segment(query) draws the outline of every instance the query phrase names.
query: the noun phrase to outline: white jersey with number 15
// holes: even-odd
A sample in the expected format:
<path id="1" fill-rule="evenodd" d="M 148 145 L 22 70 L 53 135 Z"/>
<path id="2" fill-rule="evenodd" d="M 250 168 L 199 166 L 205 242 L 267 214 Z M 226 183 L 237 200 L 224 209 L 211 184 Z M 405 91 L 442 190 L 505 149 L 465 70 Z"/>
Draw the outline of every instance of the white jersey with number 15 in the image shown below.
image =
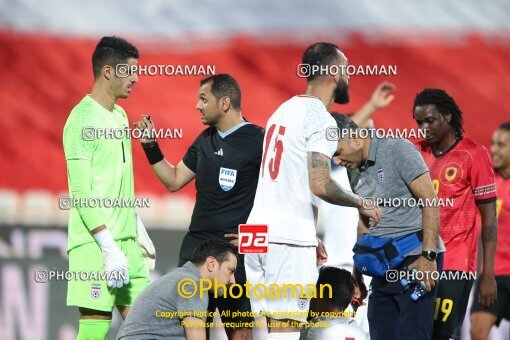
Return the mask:
<path id="1" fill-rule="evenodd" d="M 336 123 L 323 104 L 318 98 L 304 95 L 293 97 L 281 105 L 273 114 L 267 122 L 264 140 L 264 149 L 254 205 L 247 223 L 252 224 L 268 224 L 269 242 L 294 244 L 304 246 L 316 246 L 316 217 L 314 206 L 317 206 L 317 197 L 310 191 L 307 164 L 307 152 L 320 152 L 330 159 L 336 151 L 337 141 L 326 139 L 326 132 L 329 127 L 336 127 Z"/>

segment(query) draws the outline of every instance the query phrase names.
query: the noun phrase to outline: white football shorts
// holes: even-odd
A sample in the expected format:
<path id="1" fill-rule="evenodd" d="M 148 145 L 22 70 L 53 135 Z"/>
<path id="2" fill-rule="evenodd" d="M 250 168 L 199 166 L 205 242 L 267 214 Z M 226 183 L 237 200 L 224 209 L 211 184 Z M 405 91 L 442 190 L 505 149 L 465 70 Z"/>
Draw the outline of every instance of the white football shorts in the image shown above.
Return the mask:
<path id="1" fill-rule="evenodd" d="M 244 259 L 247 280 L 252 286 L 250 293 L 251 308 L 254 313 L 266 312 L 274 319 L 289 319 L 301 322 L 306 322 L 310 299 L 300 296 L 299 286 L 304 294 L 312 292 L 311 287 L 316 284 L 318 277 L 318 272 L 316 264 L 316 247 L 307 247 L 291 245 L 269 243 L 268 254 L 246 254 Z M 275 293 L 276 289 L 280 289 L 277 298 Z M 285 290 L 283 284 L 289 284 Z M 294 289 L 294 296 L 291 295 Z M 316 294 L 320 294 L 318 289 Z"/>

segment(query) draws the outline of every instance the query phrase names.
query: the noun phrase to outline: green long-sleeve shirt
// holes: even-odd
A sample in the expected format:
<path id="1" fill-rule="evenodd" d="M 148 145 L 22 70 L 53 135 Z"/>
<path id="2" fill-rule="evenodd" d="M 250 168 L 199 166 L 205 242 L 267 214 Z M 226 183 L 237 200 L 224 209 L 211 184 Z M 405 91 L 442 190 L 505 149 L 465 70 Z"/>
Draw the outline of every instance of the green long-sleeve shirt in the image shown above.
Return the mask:
<path id="1" fill-rule="evenodd" d="M 87 94 L 81 101 L 70 113 L 63 132 L 63 143 L 67 166 L 69 191 L 72 201 L 76 203 L 70 210 L 70 214 L 68 230 L 68 251 L 85 243 L 95 242 L 90 231 L 101 225 L 105 225 L 116 240 L 136 237 L 136 221 L 134 204 L 125 204 L 126 200 L 135 202 L 132 160 L 131 141 L 128 133 L 119 133 L 124 129 L 128 129 L 129 125 L 126 112 L 116 104 L 113 111 L 108 111 Z M 118 204 L 120 199 L 124 204 Z"/>

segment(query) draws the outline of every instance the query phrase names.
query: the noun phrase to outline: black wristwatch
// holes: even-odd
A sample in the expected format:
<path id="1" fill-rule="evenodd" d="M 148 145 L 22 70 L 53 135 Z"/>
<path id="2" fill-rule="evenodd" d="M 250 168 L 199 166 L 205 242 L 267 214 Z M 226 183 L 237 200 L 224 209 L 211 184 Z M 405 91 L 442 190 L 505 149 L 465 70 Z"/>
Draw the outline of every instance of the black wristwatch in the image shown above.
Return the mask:
<path id="1" fill-rule="evenodd" d="M 421 254 L 424 257 L 428 260 L 431 261 L 435 261 L 437 257 L 438 252 L 434 250 L 423 250 Z"/>

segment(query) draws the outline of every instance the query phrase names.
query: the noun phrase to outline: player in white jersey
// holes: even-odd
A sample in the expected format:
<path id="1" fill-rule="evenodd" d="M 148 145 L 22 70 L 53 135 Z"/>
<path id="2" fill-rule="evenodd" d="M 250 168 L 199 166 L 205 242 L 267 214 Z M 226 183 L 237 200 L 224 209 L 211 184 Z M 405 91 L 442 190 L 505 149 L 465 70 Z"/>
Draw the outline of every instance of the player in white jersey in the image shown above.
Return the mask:
<path id="1" fill-rule="evenodd" d="M 333 103 L 348 103 L 348 75 L 332 71 L 346 67 L 347 59 L 337 46 L 327 43 L 316 43 L 305 51 L 301 64 L 308 68 L 306 93 L 292 98 L 281 105 L 268 121 L 264 141 L 264 150 L 255 200 L 248 224 L 268 224 L 269 245 L 267 254 L 248 254 L 245 258 L 247 280 L 253 283 L 272 284 L 301 284 L 304 288 L 317 281 L 316 254 L 317 241 L 315 228 L 317 213 L 317 197 L 333 204 L 355 207 L 361 214 L 371 218 L 374 225 L 379 222 L 381 216 L 380 209 L 371 207 L 364 208 L 362 198 L 339 187 L 330 177 L 330 162 L 338 147 L 337 138 L 328 138 L 327 133 L 336 127 L 336 122 L 327 111 Z M 269 312 L 269 339 L 299 339 L 299 329 L 294 321 L 305 322 L 309 305 L 309 299 L 288 294 L 287 297 L 258 299 L 252 298 L 251 302 L 253 312 Z"/>

